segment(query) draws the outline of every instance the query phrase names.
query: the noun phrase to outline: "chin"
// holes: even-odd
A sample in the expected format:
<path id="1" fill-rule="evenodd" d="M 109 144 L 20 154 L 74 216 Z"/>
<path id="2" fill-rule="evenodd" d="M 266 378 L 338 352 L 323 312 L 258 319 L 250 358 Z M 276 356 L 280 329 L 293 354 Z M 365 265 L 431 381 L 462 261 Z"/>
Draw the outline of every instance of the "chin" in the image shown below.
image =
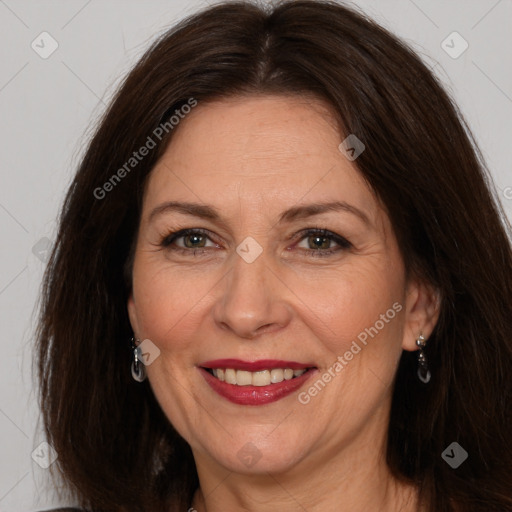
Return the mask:
<path id="1" fill-rule="evenodd" d="M 210 456 L 218 463 L 224 466 L 227 470 L 241 474 L 271 474 L 285 473 L 296 467 L 303 458 L 307 447 L 299 445 L 304 442 L 303 435 L 297 432 L 296 435 L 283 431 L 280 436 L 276 436 L 274 431 L 266 437 L 261 435 L 261 429 L 257 435 L 251 436 L 246 434 L 231 438 L 228 446 L 219 446 L 213 452 L 210 444 L 209 448 Z"/>

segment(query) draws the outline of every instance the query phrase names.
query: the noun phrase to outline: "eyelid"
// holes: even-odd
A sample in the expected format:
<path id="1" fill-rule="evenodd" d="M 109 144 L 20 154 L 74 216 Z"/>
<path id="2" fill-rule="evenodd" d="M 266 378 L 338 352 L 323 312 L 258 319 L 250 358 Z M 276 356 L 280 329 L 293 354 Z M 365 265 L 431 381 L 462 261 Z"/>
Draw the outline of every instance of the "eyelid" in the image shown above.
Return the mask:
<path id="1" fill-rule="evenodd" d="M 340 247 L 336 249 L 309 249 L 301 248 L 301 250 L 312 255 L 321 255 L 325 256 L 351 248 L 352 244 L 344 237 L 324 228 L 318 227 L 305 228 L 291 236 L 289 240 L 296 239 L 295 245 L 308 237 L 316 235 L 320 237 L 329 239 L 337 244 Z M 187 228 L 177 230 L 163 237 L 159 245 L 164 248 L 169 248 L 177 240 L 185 237 L 189 235 L 202 235 L 218 246 L 219 244 L 213 240 L 209 230 L 202 228 Z M 187 253 L 199 251 L 204 252 L 208 250 L 208 247 L 189 248 L 176 246 L 173 250 L 180 252 Z"/>
<path id="2" fill-rule="evenodd" d="M 168 247 L 169 246 L 178 239 L 183 238 L 188 235 L 197 234 L 202 235 L 206 237 L 211 241 L 215 243 L 210 236 L 211 232 L 203 228 L 187 228 L 183 229 L 180 229 L 172 232 L 163 237 L 162 238 L 160 245 L 164 247 Z"/>
<path id="3" fill-rule="evenodd" d="M 350 242 L 344 237 L 327 229 L 318 227 L 311 228 L 307 228 L 296 234 L 299 243 L 312 236 L 317 236 L 321 238 L 325 238 L 336 243 L 338 247 L 336 248 L 331 248 L 322 250 L 301 248 L 304 253 L 304 250 L 307 254 L 316 257 L 327 257 L 347 250 L 353 247 L 352 243 Z"/>

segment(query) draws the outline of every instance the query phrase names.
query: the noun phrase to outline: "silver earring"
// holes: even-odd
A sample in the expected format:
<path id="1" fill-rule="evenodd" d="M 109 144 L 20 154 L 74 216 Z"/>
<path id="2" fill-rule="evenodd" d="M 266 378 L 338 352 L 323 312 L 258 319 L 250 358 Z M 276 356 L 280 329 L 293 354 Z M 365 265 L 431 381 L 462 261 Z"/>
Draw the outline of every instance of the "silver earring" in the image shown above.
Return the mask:
<path id="1" fill-rule="evenodd" d="M 131 373 L 134 380 L 138 382 L 143 382 L 147 376 L 144 364 L 141 361 L 141 349 L 136 344 L 136 340 L 133 336 L 130 341 L 133 353 L 133 358 L 131 366 Z"/>
<path id="2" fill-rule="evenodd" d="M 426 341 L 422 334 L 420 334 L 416 341 L 416 345 L 417 345 L 419 349 L 418 358 L 418 367 L 417 374 L 419 379 L 424 383 L 428 383 L 431 378 L 431 374 L 428 367 L 426 356 L 423 349 L 424 349 L 426 345 Z"/>

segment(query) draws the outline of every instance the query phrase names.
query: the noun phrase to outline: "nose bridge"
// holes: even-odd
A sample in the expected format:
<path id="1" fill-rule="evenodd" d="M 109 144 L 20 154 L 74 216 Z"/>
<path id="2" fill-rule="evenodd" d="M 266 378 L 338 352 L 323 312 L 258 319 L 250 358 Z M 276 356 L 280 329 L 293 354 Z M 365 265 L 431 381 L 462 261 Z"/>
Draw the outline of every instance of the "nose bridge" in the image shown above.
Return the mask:
<path id="1" fill-rule="evenodd" d="M 233 257 L 231 277 L 231 287 L 233 292 L 238 286 L 241 289 L 236 292 L 243 297 L 247 296 L 247 294 L 241 293 L 245 289 L 251 289 L 253 292 L 252 296 L 258 299 L 258 292 L 263 290 L 267 284 L 268 280 L 268 276 L 266 275 L 269 271 L 265 260 L 265 256 L 261 255 L 252 262 L 247 262 L 238 254 Z"/>
<path id="2" fill-rule="evenodd" d="M 246 240 L 237 247 L 237 252 L 233 254 L 230 263 L 230 272 L 226 275 L 221 296 L 217 302 L 214 315 L 216 322 L 224 328 L 228 328 L 242 338 L 253 337 L 265 327 L 265 330 L 281 327 L 287 322 L 288 312 L 283 296 L 274 282 L 276 278 L 271 270 L 271 254 L 263 250 L 254 258 L 256 247 L 251 240 Z"/>

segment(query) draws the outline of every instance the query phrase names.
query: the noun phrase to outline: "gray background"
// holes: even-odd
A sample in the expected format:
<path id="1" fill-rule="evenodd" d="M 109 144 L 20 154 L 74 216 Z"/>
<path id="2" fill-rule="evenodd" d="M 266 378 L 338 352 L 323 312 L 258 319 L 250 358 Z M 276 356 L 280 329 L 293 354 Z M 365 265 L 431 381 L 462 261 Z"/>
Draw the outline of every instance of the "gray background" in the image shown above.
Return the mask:
<path id="1" fill-rule="evenodd" d="M 179 19 L 208 3 L 204 1 L 108 1 L 92 0 L 54 1 L 0 0 L 0 51 L 2 65 L 0 71 L 1 149 L 0 226 L 0 319 L 1 323 L 0 392 L 0 512 L 29 511 L 67 503 L 58 499 L 48 481 L 49 471 L 40 467 L 32 458 L 33 451 L 43 440 L 38 415 L 31 360 L 36 302 L 45 262 L 46 248 L 55 235 L 55 217 L 82 151 L 87 132 L 103 110 L 120 80 L 154 38 Z M 359 0 L 354 3 L 412 45 L 441 78 L 456 100 L 469 123 L 486 158 L 508 218 L 512 218 L 512 170 L 511 166 L 512 98 L 511 32 L 512 0 L 413 0 Z M 39 35 L 46 30 L 58 44 L 57 50 L 44 60 L 39 54 L 52 48 L 50 38 Z M 448 37 L 455 30 L 470 44 L 465 52 L 454 59 L 443 48 L 457 55 L 464 47 L 456 35 Z M 44 446 L 34 453 L 35 460 L 45 460 Z"/>

